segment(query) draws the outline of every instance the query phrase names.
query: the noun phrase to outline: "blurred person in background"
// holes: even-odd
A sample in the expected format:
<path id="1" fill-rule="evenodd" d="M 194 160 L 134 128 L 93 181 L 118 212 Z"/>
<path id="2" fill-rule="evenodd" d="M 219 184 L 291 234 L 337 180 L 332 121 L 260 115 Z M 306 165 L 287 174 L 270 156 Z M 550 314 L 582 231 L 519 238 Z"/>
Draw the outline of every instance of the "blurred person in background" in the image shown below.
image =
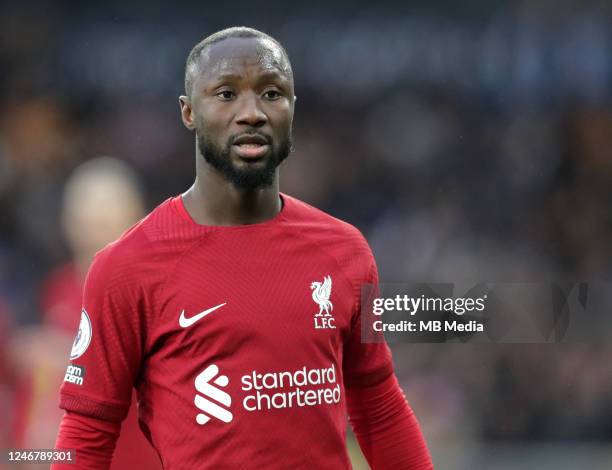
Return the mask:
<path id="1" fill-rule="evenodd" d="M 65 239 L 72 254 L 72 259 L 49 273 L 43 283 L 40 295 L 42 324 L 21 330 L 12 341 L 12 356 L 19 372 L 14 432 L 15 444 L 22 447 L 52 448 L 54 444 L 57 428 L 61 419 L 61 411 L 57 406 L 57 391 L 61 383 L 66 361 L 81 308 L 85 275 L 96 252 L 112 241 L 144 215 L 145 209 L 139 181 L 134 171 L 125 162 L 109 157 L 102 157 L 87 161 L 75 169 L 65 185 L 62 208 L 61 223 Z M 133 401 L 116 449 L 112 469 L 161 468 L 159 458 L 138 427 L 137 420 L 137 403 Z"/>
<path id="2" fill-rule="evenodd" d="M 15 378 L 9 352 L 10 340 L 9 340 L 12 330 L 10 323 L 11 314 L 5 301 L 0 294 L 0 416 L 4 417 L 3 424 L 0 424 L 0 447 L 7 448 L 14 444 L 13 434 L 14 414 L 13 406 L 15 395 Z"/>

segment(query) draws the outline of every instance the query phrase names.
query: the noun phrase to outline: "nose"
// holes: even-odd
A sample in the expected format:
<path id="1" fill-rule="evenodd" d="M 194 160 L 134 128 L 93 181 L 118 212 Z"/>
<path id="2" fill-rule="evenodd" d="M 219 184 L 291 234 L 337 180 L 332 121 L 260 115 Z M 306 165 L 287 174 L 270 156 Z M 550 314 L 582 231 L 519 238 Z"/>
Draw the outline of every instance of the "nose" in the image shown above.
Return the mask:
<path id="1" fill-rule="evenodd" d="M 261 104 L 257 95 L 253 93 L 243 96 L 240 104 L 240 108 L 236 118 L 237 124 L 247 125 L 253 127 L 260 127 L 267 122 L 268 118 L 261 108 Z"/>

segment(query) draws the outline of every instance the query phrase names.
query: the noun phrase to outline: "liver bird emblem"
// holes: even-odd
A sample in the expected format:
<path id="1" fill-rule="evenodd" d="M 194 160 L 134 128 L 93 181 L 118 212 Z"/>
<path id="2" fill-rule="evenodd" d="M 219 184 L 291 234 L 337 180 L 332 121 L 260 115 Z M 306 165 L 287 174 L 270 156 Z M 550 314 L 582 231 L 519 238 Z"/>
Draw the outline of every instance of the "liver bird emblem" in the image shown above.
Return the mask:
<path id="1" fill-rule="evenodd" d="M 310 287 L 313 290 L 312 295 L 313 301 L 319 305 L 319 312 L 314 316 L 318 317 L 323 316 L 330 317 L 333 306 L 329 299 L 331 294 L 332 282 L 330 275 L 324 277 L 323 282 L 312 282 Z"/>

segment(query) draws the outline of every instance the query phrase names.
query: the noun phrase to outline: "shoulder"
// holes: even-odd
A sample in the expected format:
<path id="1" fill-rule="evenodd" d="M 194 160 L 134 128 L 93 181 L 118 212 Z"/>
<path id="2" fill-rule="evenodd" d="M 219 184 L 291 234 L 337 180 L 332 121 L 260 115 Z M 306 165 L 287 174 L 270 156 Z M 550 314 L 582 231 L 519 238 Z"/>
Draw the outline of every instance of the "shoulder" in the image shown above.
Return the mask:
<path id="1" fill-rule="evenodd" d="M 309 239 L 338 260 L 341 265 L 350 265 L 362 270 L 369 270 L 374 261 L 370 247 L 365 237 L 359 229 L 349 223 L 335 217 L 298 199 L 283 194 L 291 208 L 289 224 L 303 236 Z"/>
<path id="2" fill-rule="evenodd" d="M 313 236 L 323 238 L 327 240 L 341 241 L 350 245 L 354 248 L 369 249 L 366 239 L 359 229 L 347 222 L 337 218 L 305 202 L 293 197 L 283 194 L 284 198 L 291 204 L 291 223 L 297 228 Z"/>
<path id="3" fill-rule="evenodd" d="M 175 225 L 178 218 L 172 214 L 172 199 L 167 199 L 158 206 L 146 216 L 124 232 L 118 239 L 110 243 L 96 253 L 89 270 L 88 279 L 92 278 L 110 283 L 114 281 L 120 281 L 129 284 L 137 277 L 139 282 L 147 278 L 147 273 L 153 273 L 161 260 L 167 257 L 168 245 L 173 246 L 171 227 Z"/>

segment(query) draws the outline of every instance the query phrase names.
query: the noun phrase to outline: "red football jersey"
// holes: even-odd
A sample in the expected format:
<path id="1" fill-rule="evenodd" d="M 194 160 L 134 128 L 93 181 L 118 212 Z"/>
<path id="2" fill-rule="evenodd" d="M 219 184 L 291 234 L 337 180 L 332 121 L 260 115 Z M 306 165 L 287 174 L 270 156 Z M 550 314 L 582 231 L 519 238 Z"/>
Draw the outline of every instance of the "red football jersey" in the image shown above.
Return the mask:
<path id="1" fill-rule="evenodd" d="M 360 340 L 360 293 L 362 284 L 378 282 L 375 262 L 365 239 L 356 228 L 282 193 L 283 208 L 276 217 L 263 223 L 237 226 L 207 226 L 196 224 L 187 212 L 180 196 L 167 200 L 115 242 L 97 254 L 86 281 L 81 322 L 61 392 L 61 408 L 108 420 L 122 420 L 128 411 L 132 387 L 138 389 L 140 425 L 160 455 L 166 469 L 226 468 L 237 469 L 343 469 L 351 468 L 345 446 L 346 414 L 345 387 L 378 383 L 392 375 L 391 355 L 385 343 L 363 344 Z"/>

